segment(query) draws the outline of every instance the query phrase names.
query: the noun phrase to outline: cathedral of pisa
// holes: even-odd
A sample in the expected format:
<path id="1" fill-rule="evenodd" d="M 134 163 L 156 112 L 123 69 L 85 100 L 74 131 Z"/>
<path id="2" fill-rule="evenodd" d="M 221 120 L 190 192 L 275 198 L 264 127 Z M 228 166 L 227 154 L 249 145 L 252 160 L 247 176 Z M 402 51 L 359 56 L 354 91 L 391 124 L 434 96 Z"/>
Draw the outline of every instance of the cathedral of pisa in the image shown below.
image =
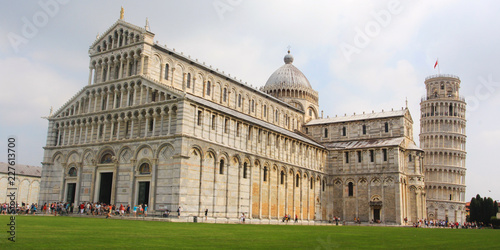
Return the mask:
<path id="1" fill-rule="evenodd" d="M 319 114 L 318 95 L 302 72 L 293 65 L 294 58 L 289 50 L 284 59 L 284 64 L 271 75 L 263 87 L 255 88 L 221 71 L 157 43 L 147 24 L 144 28 L 125 22 L 122 16 L 91 45 L 88 83 L 48 118 L 48 133 L 44 154 L 39 204 L 61 201 L 77 204 L 85 202 L 102 202 L 108 204 L 147 204 L 151 212 L 182 209 L 182 217 L 202 216 L 208 208 L 208 217 L 231 221 L 244 213 L 252 223 L 275 223 L 286 215 L 311 224 L 336 218 L 347 221 L 376 222 L 401 225 L 430 217 L 462 222 L 464 218 L 465 134 L 465 102 L 457 97 L 460 80 L 453 77 L 439 77 L 426 81 L 429 91 L 422 103 L 422 138 L 431 151 L 427 152 L 417 146 L 413 137 L 413 120 L 407 108 L 396 110 L 324 118 Z M 448 129 L 444 134 L 439 132 L 440 127 Z M 450 142 L 455 148 L 446 147 Z"/>

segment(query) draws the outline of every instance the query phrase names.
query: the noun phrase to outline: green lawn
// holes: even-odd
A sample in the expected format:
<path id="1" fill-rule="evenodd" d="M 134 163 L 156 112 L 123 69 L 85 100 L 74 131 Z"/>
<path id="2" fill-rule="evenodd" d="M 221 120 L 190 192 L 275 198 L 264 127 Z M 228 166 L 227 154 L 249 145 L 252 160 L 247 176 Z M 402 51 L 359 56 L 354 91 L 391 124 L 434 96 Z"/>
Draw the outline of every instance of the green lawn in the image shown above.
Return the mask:
<path id="1" fill-rule="evenodd" d="M 152 221 L 138 221 L 95 218 L 32 216 L 17 216 L 16 242 L 7 241 L 7 224 L 9 220 L 9 216 L 0 216 L 0 229 L 2 236 L 0 240 L 0 249 L 114 249 L 191 248 L 289 248 L 312 249 L 347 248 L 418 248 L 475 249 L 479 248 L 500 249 L 500 230 L 431 229 L 386 227 L 332 226 L 253 225 L 227 224 L 181 223 L 175 223 Z"/>

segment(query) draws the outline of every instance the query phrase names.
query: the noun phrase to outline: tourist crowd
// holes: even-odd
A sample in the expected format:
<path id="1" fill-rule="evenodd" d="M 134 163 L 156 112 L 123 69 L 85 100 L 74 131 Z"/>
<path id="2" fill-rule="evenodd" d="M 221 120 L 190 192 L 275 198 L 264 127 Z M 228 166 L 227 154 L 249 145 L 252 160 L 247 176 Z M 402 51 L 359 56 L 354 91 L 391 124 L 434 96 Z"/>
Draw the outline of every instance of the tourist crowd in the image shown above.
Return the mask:
<path id="1" fill-rule="evenodd" d="M 114 215 L 117 216 L 147 216 L 148 207 L 147 204 L 142 204 L 132 207 L 129 205 L 120 204 L 119 206 L 96 202 L 92 203 L 88 202 L 82 203 L 76 208 L 72 204 L 64 202 L 56 202 L 40 205 L 35 203 L 29 204 L 25 203 L 17 204 L 15 212 L 17 214 L 52 214 L 55 216 L 59 215 L 76 214 L 98 216 L 104 216 L 109 217 Z M 9 214 L 9 203 L 0 204 L 0 214 Z"/>

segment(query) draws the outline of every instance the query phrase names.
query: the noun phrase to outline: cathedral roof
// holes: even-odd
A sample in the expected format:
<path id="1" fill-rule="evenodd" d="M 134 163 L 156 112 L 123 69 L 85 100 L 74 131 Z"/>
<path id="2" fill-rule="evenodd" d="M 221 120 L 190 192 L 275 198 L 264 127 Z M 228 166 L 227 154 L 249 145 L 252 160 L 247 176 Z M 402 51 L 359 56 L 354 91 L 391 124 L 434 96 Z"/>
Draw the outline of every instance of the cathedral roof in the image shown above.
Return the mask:
<path id="1" fill-rule="evenodd" d="M 329 117 L 331 118 L 318 119 L 312 120 L 305 125 L 315 125 L 335 123 L 342 122 L 347 122 L 359 120 L 364 120 L 384 118 L 397 117 L 404 116 L 408 110 L 406 109 L 401 109 L 403 110 L 398 110 L 386 111 L 363 114 L 356 114 L 349 116 Z"/>
<path id="2" fill-rule="evenodd" d="M 37 177 L 41 177 L 41 173 L 42 169 L 41 167 L 25 165 L 17 164 L 13 167 L 15 168 L 16 175 L 31 176 Z M 0 162 L 0 173 L 7 173 L 9 172 L 8 168 L 9 166 L 8 164 L 4 162 Z"/>
<path id="3" fill-rule="evenodd" d="M 307 88 L 312 89 L 312 88 L 308 80 L 302 72 L 296 67 L 292 64 L 294 59 L 289 50 L 287 55 L 285 55 L 284 60 L 285 64 L 276 70 L 269 78 L 266 83 L 264 87 L 266 89 L 278 89 L 294 87 L 301 88 Z"/>
<path id="4" fill-rule="evenodd" d="M 413 141 L 406 140 L 405 143 L 405 137 L 399 137 L 395 138 L 385 138 L 377 139 L 355 140 L 339 142 L 327 143 L 324 145 L 329 149 L 340 149 L 344 150 L 349 149 L 358 149 L 369 148 L 380 147 L 401 146 L 411 150 L 416 150 L 423 151 L 418 147 L 417 147 Z"/>

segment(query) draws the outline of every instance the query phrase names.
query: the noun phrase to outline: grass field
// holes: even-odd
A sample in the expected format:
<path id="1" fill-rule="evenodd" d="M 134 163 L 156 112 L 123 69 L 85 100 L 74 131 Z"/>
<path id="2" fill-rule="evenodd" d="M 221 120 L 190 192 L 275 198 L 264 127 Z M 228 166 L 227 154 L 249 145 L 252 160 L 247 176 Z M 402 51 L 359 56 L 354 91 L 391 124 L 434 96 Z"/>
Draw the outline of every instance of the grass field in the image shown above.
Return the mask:
<path id="1" fill-rule="evenodd" d="M 208 248 L 257 248 L 261 249 L 282 248 L 317 249 L 344 248 L 386 248 L 397 249 L 406 248 L 475 249 L 479 248 L 500 249 L 500 230 L 431 229 L 390 227 L 329 226 L 258 225 L 186 223 L 174 223 L 154 221 L 140 221 L 94 218 L 34 216 L 17 216 L 16 242 L 7 241 L 9 216 L 0 216 L 0 230 L 2 234 L 0 241 L 0 249 L 109 249 Z"/>

